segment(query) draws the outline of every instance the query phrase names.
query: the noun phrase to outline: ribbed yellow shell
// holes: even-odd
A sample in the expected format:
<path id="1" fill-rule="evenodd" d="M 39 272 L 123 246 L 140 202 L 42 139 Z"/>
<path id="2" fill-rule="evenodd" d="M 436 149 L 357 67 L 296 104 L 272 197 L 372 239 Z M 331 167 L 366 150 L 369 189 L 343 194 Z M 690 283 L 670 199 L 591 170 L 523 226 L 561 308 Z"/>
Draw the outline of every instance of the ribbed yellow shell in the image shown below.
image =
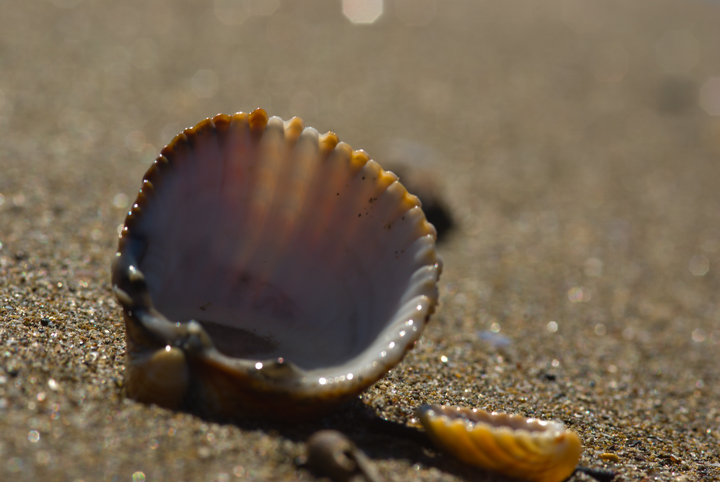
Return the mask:
<path id="1" fill-rule="evenodd" d="M 567 429 L 559 422 L 542 421 L 503 413 L 491 413 L 483 410 L 433 405 L 421 407 L 418 411 L 418 415 L 429 436 L 438 447 L 464 462 L 509 476 L 537 482 L 563 482 L 574 472 L 582 451 L 581 441 L 576 433 Z"/>

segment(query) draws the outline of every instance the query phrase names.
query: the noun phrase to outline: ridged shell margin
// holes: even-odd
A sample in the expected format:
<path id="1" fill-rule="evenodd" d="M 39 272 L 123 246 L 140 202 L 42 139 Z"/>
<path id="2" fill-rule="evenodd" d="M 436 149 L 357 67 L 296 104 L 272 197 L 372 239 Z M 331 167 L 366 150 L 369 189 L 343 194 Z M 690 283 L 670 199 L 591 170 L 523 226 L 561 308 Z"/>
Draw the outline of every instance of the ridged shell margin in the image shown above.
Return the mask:
<path id="1" fill-rule="evenodd" d="M 530 419 L 520 416 L 466 408 L 435 405 L 419 407 L 417 414 L 428 435 L 439 448 L 466 463 L 516 478 L 538 482 L 560 482 L 566 480 L 575 470 L 582 451 L 582 444 L 577 434 L 558 422 Z"/>

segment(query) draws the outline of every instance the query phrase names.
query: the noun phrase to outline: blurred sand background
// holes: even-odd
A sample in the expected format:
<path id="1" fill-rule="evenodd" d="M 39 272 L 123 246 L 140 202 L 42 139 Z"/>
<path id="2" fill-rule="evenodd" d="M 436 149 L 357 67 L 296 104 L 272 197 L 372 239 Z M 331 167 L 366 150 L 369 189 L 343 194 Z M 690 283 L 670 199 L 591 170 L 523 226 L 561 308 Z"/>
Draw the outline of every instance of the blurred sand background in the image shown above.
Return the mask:
<path id="1" fill-rule="evenodd" d="M 482 0 L 357 0 L 344 16 L 341 1 L 239 0 L 199 1 L 3 0 L 0 7 L 0 480 L 153 481 L 316 480 L 312 473 L 295 465 L 308 435 L 321 428 L 339 428 L 365 450 L 386 480 L 501 480 L 408 439 L 368 430 L 367 414 L 412 423 L 414 408 L 424 403 L 451 403 L 564 421 L 585 440 L 582 465 L 617 469 L 620 480 L 720 481 L 720 3 L 700 1 Z M 315 422 L 286 425 L 260 421 L 222 424 L 135 403 L 122 397 L 124 330 L 109 282 L 109 261 L 116 247 L 117 230 L 149 164 L 178 131 L 218 112 L 248 111 L 260 106 L 285 118 L 296 114 L 321 131 L 332 130 L 355 148 L 363 148 L 380 163 L 402 151 L 439 180 L 458 227 L 440 247 L 446 265 L 440 285 L 441 305 L 417 348 L 397 368 L 355 402 Z M 616 464 L 599 458 L 603 452 L 617 455 Z"/>

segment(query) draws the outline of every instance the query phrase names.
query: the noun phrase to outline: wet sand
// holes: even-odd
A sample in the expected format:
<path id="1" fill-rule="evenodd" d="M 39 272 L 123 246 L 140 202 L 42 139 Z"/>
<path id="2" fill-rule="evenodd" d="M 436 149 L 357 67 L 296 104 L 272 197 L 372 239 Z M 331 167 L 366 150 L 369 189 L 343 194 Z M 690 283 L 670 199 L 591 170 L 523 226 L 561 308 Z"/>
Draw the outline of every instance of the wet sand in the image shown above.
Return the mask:
<path id="1" fill-rule="evenodd" d="M 720 7 L 709 2 L 645 1 L 527 1 L 385 2 L 385 12 L 371 25 L 352 25 L 335 1 L 256 3 L 253 11 L 216 12 L 211 2 L 53 0 L 38 2 L 4 2 L 0 23 L 0 480 L 95 481 L 148 481 L 317 480 L 312 473 L 295 464 L 309 435 L 322 427 L 342 430 L 366 452 L 386 480 L 505 480 L 463 465 L 412 438 L 377 429 L 373 417 L 413 424 L 415 407 L 427 403 L 450 403 L 563 421 L 584 439 L 581 465 L 617 470 L 620 480 L 677 481 L 720 480 L 720 85 L 720 72 Z M 381 163 L 403 151 L 439 182 L 458 226 L 439 247 L 446 264 L 440 285 L 441 305 L 417 347 L 386 377 L 352 403 L 316 421 L 288 425 L 252 420 L 221 424 L 133 402 L 123 396 L 124 328 L 109 282 L 109 261 L 116 247 L 117 230 L 150 162 L 180 129 L 219 112 L 249 111 L 259 106 L 285 118 L 296 114 L 321 131 L 331 130 Z M 603 461 L 602 453 L 616 454 L 617 462 Z M 419 3 L 436 9 L 412 10 Z"/>

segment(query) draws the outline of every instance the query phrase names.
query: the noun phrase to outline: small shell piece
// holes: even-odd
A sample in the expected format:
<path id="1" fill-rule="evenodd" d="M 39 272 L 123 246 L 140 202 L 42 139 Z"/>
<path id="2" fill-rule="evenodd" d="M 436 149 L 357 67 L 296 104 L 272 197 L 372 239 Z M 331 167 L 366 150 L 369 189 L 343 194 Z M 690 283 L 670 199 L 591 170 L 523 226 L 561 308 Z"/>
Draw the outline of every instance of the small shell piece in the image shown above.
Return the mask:
<path id="1" fill-rule="evenodd" d="M 344 482 L 364 480 L 368 482 L 381 482 L 381 479 L 368 457 L 349 439 L 341 433 L 333 430 L 321 430 L 310 437 L 307 442 L 307 465 L 319 475 L 329 476 L 333 481 Z"/>
<path id="2" fill-rule="evenodd" d="M 520 416 L 466 408 L 428 405 L 419 408 L 417 413 L 428 434 L 437 446 L 464 462 L 513 477 L 539 482 L 559 482 L 565 480 L 574 472 L 582 451 L 582 446 L 578 435 L 559 422 L 530 419 Z"/>

